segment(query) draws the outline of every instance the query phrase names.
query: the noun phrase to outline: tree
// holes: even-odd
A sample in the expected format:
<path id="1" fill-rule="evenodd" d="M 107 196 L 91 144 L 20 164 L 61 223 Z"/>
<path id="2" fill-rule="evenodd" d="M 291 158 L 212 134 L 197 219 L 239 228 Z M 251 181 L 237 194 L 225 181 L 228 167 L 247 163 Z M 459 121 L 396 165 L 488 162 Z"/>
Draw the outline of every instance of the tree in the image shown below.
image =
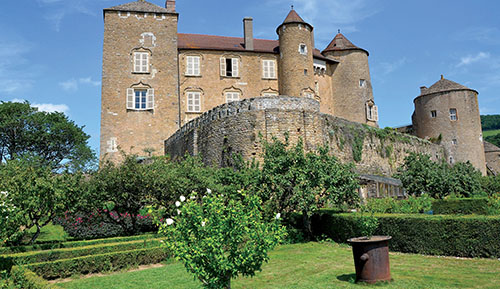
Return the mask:
<path id="1" fill-rule="evenodd" d="M 36 232 L 32 237 L 30 243 L 32 243 L 36 240 L 40 233 L 41 228 L 51 222 L 55 216 L 67 210 L 70 205 L 74 204 L 74 200 L 80 195 L 78 183 L 82 180 L 82 174 L 68 174 L 70 173 L 55 174 L 39 160 L 35 159 L 15 159 L 13 160 L 8 160 L 4 165 L 0 165 L 0 206 L 0 213 L 2 216 L 0 223 L 2 229 L 0 230 L 1 238 L 4 242 L 19 242 L 29 228 L 36 227 Z"/>
<path id="2" fill-rule="evenodd" d="M 0 102 L 0 162 L 28 155 L 37 157 L 45 163 L 54 169 L 59 169 L 63 167 L 69 168 L 74 170 L 81 169 L 92 163 L 95 159 L 95 155 L 89 147 L 87 143 L 89 136 L 83 131 L 83 127 L 79 127 L 72 121 L 67 118 L 63 113 L 55 112 L 50 113 L 38 111 L 37 108 L 30 106 L 29 102 L 20 103 L 8 102 Z"/>
<path id="3" fill-rule="evenodd" d="M 165 246 L 170 253 L 183 262 L 188 272 L 192 273 L 207 288 L 230 288 L 230 281 L 239 275 L 248 276 L 253 276 L 256 271 L 260 271 L 263 263 L 268 260 L 267 252 L 279 243 L 285 234 L 283 229 L 279 224 L 279 214 L 268 221 L 262 218 L 260 199 L 256 195 L 240 191 L 233 194 L 240 196 L 236 198 L 231 198 L 208 191 L 206 196 L 194 193 L 186 199 L 182 196 L 181 201 L 186 200 L 185 204 L 179 205 L 181 211 L 176 217 L 167 219 L 160 227 L 159 233 L 166 235 Z"/>
<path id="4" fill-rule="evenodd" d="M 267 143 L 264 147 L 264 161 L 260 183 L 260 195 L 262 200 L 266 200 L 265 205 L 268 212 L 279 212 L 284 213 L 301 212 L 307 235 L 312 236 L 311 223 L 311 217 L 313 213 L 328 203 L 334 205 L 353 205 L 359 203 L 359 197 L 357 192 L 358 184 L 357 176 L 354 172 L 352 164 L 342 165 L 334 156 L 329 154 L 326 147 L 320 148 L 318 152 L 304 153 L 303 144 L 301 139 L 296 146 L 288 149 L 288 141 L 284 143 L 275 139 L 273 143 Z"/>

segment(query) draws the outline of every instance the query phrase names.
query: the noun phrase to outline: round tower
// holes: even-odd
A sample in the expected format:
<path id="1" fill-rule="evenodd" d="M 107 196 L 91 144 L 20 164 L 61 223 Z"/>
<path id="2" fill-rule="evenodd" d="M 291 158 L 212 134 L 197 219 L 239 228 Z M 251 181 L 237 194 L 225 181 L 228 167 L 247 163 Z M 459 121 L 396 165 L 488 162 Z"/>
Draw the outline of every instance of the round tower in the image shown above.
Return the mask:
<path id="1" fill-rule="evenodd" d="M 369 52 L 358 47 L 351 42 L 339 32 L 322 53 L 322 54 L 339 62 L 333 66 L 332 83 L 332 92 L 334 111 L 336 116 L 352 121 L 367 124 L 373 126 L 377 126 L 378 118 L 378 109 L 374 101 L 368 62 Z"/>
<path id="2" fill-rule="evenodd" d="M 429 88 L 421 87 L 421 94 L 415 98 L 414 103 L 415 107 L 415 111 L 412 117 L 414 131 L 418 137 L 423 138 L 430 139 L 440 144 L 444 147 L 446 156 L 449 163 L 453 163 L 457 161 L 464 162 L 468 161 L 478 169 L 480 170 L 483 175 L 486 175 L 486 165 L 482 133 L 479 109 L 477 96 L 478 92 L 452 81 L 448 80 L 441 76 L 441 79 Z"/>
<path id="3" fill-rule="evenodd" d="M 314 48 L 313 43 L 312 26 L 304 21 L 295 11 L 292 6 L 292 9 L 282 24 L 278 27 L 276 31 L 279 36 L 279 47 L 280 51 L 279 66 L 279 91 L 281 95 L 314 97 L 314 91 L 313 87 L 314 81 L 313 58 L 313 52 Z"/>

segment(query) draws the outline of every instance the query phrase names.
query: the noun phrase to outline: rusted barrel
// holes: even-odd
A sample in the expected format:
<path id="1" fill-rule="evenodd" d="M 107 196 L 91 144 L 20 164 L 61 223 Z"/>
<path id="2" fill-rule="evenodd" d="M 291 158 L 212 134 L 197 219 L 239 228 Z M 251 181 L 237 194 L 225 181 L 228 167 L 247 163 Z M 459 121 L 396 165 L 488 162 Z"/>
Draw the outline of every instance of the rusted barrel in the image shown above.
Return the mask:
<path id="1" fill-rule="evenodd" d="M 361 282 L 374 283 L 380 281 L 391 281 L 388 243 L 392 236 L 373 236 L 369 238 L 366 237 L 352 238 L 347 241 L 352 245 L 356 274 L 356 282 L 360 281 Z"/>

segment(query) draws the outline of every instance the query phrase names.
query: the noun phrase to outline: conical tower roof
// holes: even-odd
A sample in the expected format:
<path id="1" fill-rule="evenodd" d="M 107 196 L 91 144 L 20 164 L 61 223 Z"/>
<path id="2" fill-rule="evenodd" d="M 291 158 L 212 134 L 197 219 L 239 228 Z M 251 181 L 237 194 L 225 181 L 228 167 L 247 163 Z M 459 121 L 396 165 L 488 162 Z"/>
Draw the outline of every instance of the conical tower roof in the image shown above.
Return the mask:
<path id="1" fill-rule="evenodd" d="M 419 96 L 450 91 L 463 90 L 468 90 L 473 91 L 477 93 L 478 92 L 465 86 L 450 80 L 446 79 L 442 76 L 441 75 L 441 79 L 428 88 L 426 90 L 425 88 L 421 91 L 421 95 Z"/>
<path id="2" fill-rule="evenodd" d="M 155 13 L 167 13 L 171 12 L 169 11 L 165 8 L 143 0 L 140 0 L 132 2 L 104 9 L 104 11 L 119 11 L 134 12 Z"/>
<path id="3" fill-rule="evenodd" d="M 322 52 L 323 55 L 325 52 L 334 51 L 355 50 L 360 50 L 365 52 L 369 55 L 368 51 L 359 47 L 355 45 L 350 41 L 339 31 L 339 32 L 330 43 Z"/>
<path id="4" fill-rule="evenodd" d="M 283 24 L 297 23 L 306 25 L 310 27 L 311 31 L 313 30 L 313 26 L 303 20 L 293 8 L 293 5 L 292 8 L 285 19 L 281 25 L 279 25 L 276 31 L 278 33 L 279 30 L 281 26 L 285 25 Z"/>

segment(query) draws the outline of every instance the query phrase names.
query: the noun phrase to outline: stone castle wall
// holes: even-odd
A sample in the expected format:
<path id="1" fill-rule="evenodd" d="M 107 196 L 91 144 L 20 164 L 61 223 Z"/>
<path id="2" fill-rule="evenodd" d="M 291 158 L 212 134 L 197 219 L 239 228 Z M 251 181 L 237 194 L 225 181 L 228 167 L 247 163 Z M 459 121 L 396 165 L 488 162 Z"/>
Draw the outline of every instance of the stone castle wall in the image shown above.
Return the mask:
<path id="1" fill-rule="evenodd" d="M 383 175 L 392 175 L 403 161 L 405 156 L 410 152 L 417 152 L 431 155 L 433 159 L 444 158 L 442 147 L 412 136 L 397 133 L 391 130 L 382 130 L 320 113 L 318 102 L 312 99 L 281 96 L 279 97 L 265 97 L 249 99 L 220 106 L 205 113 L 200 117 L 190 122 L 165 141 L 165 154 L 175 158 L 181 157 L 186 153 L 193 155 L 200 154 L 206 164 L 222 166 L 230 165 L 233 154 L 241 154 L 245 159 L 250 160 L 254 158 L 258 161 L 262 161 L 262 153 L 263 141 L 271 142 L 275 138 L 283 140 L 286 132 L 288 134 L 290 143 L 295 144 L 299 139 L 303 139 L 305 150 L 313 151 L 324 145 L 330 146 L 331 152 L 343 162 L 354 162 L 359 172 L 363 173 Z"/>

